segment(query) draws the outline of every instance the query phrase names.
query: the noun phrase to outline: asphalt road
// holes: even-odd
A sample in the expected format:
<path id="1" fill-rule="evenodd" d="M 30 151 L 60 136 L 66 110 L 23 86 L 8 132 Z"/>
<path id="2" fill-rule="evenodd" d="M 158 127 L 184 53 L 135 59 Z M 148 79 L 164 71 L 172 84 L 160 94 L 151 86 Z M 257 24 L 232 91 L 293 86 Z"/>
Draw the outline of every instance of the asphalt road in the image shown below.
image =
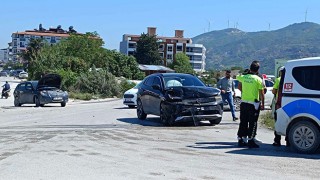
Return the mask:
<path id="1" fill-rule="evenodd" d="M 64 109 L 58 104 L 52 104 L 37 108 L 32 105 L 17 107 L 13 107 L 13 96 L 8 99 L 0 99 L 0 179 L 151 179 L 319 179 L 320 154 L 306 155 L 294 153 L 284 146 L 280 147 L 271 146 L 274 132 L 259 126 L 257 138 L 262 141 L 260 149 L 237 148 L 236 134 L 239 122 L 232 122 L 230 112 L 225 112 L 221 124 L 212 127 L 207 123 L 203 123 L 196 127 L 191 124 L 180 124 L 175 127 L 163 127 L 159 122 L 159 117 L 149 116 L 147 120 L 141 121 L 136 118 L 136 110 L 126 108 L 119 99 L 110 99 L 85 102 L 81 101 L 70 101 Z M 14 88 L 18 80 L 9 79 Z M 0 78 L 2 85 L 5 78 Z"/>

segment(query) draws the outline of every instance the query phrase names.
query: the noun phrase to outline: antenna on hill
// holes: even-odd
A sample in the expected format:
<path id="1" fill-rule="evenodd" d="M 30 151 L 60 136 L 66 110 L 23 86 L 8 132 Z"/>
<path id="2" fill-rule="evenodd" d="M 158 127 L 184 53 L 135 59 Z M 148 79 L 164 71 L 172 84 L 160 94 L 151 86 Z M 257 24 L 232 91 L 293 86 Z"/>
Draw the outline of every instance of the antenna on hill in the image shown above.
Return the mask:
<path id="1" fill-rule="evenodd" d="M 207 20 L 208 24 L 208 32 L 210 32 L 211 24 L 210 20 Z"/>
<path id="2" fill-rule="evenodd" d="M 307 22 L 307 17 L 308 9 L 306 9 L 305 14 L 305 22 Z"/>
<path id="3" fill-rule="evenodd" d="M 268 31 L 270 31 L 271 24 L 269 22 L 268 25 Z"/>
<path id="4" fill-rule="evenodd" d="M 230 26 L 229 18 L 228 20 L 228 28 L 230 27 L 229 24 Z"/>

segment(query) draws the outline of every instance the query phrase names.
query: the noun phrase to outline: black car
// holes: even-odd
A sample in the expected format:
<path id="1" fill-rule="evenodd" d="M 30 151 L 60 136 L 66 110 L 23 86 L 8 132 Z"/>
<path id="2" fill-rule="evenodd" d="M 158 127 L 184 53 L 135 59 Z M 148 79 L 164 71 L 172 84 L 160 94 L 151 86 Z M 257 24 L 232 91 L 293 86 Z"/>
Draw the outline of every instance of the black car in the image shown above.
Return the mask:
<path id="1" fill-rule="evenodd" d="M 137 117 L 142 120 L 147 118 L 147 114 L 159 115 L 161 122 L 165 125 L 172 125 L 176 122 L 181 121 L 208 121 L 212 124 L 219 124 L 221 121 L 223 110 L 223 102 L 221 101 L 220 90 L 215 88 L 206 86 L 204 83 L 195 76 L 189 74 L 171 73 L 162 73 L 158 74 L 153 74 L 146 77 L 141 84 L 138 90 L 137 97 Z"/>
<path id="2" fill-rule="evenodd" d="M 23 82 L 17 85 L 16 89 L 14 91 L 14 105 L 16 106 L 20 106 L 23 104 L 34 104 L 38 107 L 39 106 L 44 106 L 45 104 L 52 103 L 60 103 L 62 107 L 65 107 L 67 102 L 68 102 L 68 93 L 65 91 L 63 91 L 59 88 L 61 88 L 61 77 L 57 74 L 47 74 L 38 81 L 29 81 Z"/>

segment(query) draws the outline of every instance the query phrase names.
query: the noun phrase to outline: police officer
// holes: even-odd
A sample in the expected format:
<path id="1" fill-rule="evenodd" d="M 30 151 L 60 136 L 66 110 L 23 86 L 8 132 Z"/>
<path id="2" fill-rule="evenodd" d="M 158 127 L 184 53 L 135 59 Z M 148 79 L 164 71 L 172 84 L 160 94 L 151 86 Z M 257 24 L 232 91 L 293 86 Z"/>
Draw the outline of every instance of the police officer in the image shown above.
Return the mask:
<path id="1" fill-rule="evenodd" d="M 247 146 L 250 148 L 259 148 L 259 145 L 255 143 L 254 139 L 256 134 L 257 124 L 258 119 L 260 110 L 264 110 L 264 89 L 263 80 L 257 75 L 260 65 L 258 61 L 253 61 L 250 66 L 250 72 L 244 75 L 238 75 L 237 78 L 241 84 L 242 96 L 242 102 L 240 106 L 240 122 L 238 132 L 238 144 L 241 148 L 243 146 Z M 245 141 L 246 137 L 248 137 L 248 142 Z"/>

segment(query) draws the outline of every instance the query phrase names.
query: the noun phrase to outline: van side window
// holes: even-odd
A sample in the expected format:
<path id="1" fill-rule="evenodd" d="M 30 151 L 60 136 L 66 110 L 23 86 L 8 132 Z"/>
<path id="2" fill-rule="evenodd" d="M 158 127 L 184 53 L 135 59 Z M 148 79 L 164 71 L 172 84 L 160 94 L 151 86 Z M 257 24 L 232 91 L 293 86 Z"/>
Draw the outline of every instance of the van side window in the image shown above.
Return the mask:
<path id="1" fill-rule="evenodd" d="M 295 80 L 303 87 L 307 89 L 314 90 L 320 90 L 320 78 L 319 80 L 320 74 L 320 66 L 305 66 L 301 67 L 297 67 L 293 68 L 293 72 L 292 73 Z"/>

